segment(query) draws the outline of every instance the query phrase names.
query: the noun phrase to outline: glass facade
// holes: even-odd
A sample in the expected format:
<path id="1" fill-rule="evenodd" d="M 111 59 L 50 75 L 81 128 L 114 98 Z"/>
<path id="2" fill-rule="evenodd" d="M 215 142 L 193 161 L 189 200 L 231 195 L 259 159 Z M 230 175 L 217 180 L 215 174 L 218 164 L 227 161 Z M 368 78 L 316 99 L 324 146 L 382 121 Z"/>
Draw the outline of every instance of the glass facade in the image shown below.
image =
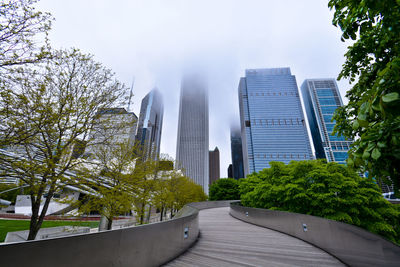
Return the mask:
<path id="1" fill-rule="evenodd" d="M 163 104 L 162 97 L 158 90 L 155 88 L 148 94 L 143 98 L 141 105 L 137 134 L 136 139 L 142 144 L 144 153 L 144 159 L 151 159 L 155 160 L 159 158 L 163 116 Z"/>
<path id="2" fill-rule="evenodd" d="M 326 158 L 328 162 L 337 162 L 345 165 L 348 156 L 347 152 L 352 142 L 350 141 L 346 141 L 343 136 L 332 135 L 333 129 L 336 123 L 332 120 L 333 115 L 337 108 L 343 105 L 335 79 L 307 79 L 302 83 L 301 90 L 310 127 L 317 158 Z"/>
<path id="3" fill-rule="evenodd" d="M 236 179 L 243 178 L 244 178 L 243 158 L 242 145 L 241 133 L 240 128 L 231 128 L 231 148 L 232 170 L 232 177 Z"/>
<path id="4" fill-rule="evenodd" d="M 204 79 L 194 75 L 188 75 L 183 78 L 181 87 L 178 128 L 176 160 L 179 168 L 183 169 L 184 173 L 196 183 L 202 186 L 205 193 L 208 194 L 209 178 L 209 137 L 208 102 L 208 95 Z"/>
<path id="5" fill-rule="evenodd" d="M 313 158 L 303 114 L 298 89 L 294 75 L 291 75 L 290 68 L 274 68 L 272 69 L 254 69 L 246 70 L 246 76 L 240 79 L 239 88 L 239 98 L 242 142 L 244 171 L 245 175 L 262 170 L 269 167 L 269 161 L 278 161 L 288 163 L 293 160 L 308 160 Z"/>

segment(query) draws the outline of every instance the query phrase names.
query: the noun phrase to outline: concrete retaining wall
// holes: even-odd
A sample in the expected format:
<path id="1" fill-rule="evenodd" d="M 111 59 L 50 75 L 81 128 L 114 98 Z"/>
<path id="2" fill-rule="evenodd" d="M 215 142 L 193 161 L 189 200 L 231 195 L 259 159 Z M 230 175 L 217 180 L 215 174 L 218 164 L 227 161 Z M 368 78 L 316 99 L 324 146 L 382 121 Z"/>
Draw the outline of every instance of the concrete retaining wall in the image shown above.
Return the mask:
<path id="1" fill-rule="evenodd" d="M 173 259 L 182 253 L 196 241 L 199 233 L 198 222 L 198 210 L 206 208 L 229 206 L 229 202 L 200 202 L 187 205 L 179 217 L 171 220 L 157 223 L 102 232 L 50 239 L 7 244 L 0 244 L 0 265 L 17 267 L 21 266 L 40 267 L 55 266 L 59 267 L 80 266 L 88 267 L 93 266 L 99 267 L 104 266 L 158 266 Z"/>
<path id="2" fill-rule="evenodd" d="M 355 226 L 335 221 L 313 216 L 288 212 L 244 207 L 238 205 L 238 203 L 231 204 L 230 214 L 234 217 L 243 221 L 278 231 L 293 236 L 310 243 L 324 250 L 337 258 L 349 266 L 400 266 L 400 247 L 374 234 Z"/>

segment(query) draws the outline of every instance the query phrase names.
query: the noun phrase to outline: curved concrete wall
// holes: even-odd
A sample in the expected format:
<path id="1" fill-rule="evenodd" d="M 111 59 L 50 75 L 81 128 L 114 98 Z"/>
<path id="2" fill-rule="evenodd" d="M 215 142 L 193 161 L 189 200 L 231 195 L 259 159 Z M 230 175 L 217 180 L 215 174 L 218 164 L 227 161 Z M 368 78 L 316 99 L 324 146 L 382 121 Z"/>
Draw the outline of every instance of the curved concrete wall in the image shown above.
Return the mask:
<path id="1" fill-rule="evenodd" d="M 335 221 L 313 216 L 288 212 L 244 207 L 237 204 L 238 203 L 231 204 L 230 214 L 234 217 L 243 221 L 275 230 L 296 237 L 312 244 L 324 250 L 337 258 L 349 266 L 400 266 L 400 247 L 376 235 L 355 226 Z"/>
<path id="2" fill-rule="evenodd" d="M 0 244 L 0 266 L 29 266 L 34 267 L 61 266 L 94 266 L 98 267 L 105 266 L 158 266 L 173 259 L 182 253 L 196 241 L 199 233 L 198 222 L 198 210 L 215 207 L 228 206 L 230 202 L 201 202 L 188 204 L 180 216 L 171 220 L 157 223 L 102 232 L 50 239 L 7 244 Z"/>

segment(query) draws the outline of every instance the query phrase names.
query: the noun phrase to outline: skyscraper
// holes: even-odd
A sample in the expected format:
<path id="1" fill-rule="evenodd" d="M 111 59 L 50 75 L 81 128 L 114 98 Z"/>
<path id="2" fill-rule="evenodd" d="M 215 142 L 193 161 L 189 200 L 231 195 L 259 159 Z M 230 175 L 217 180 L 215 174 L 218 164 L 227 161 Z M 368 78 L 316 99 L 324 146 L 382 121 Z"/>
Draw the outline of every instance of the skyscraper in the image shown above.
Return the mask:
<path id="1" fill-rule="evenodd" d="M 198 76 L 192 75 L 186 75 L 182 81 L 181 87 L 180 102 L 178 126 L 176 159 L 179 167 L 183 168 L 186 176 L 190 177 L 193 181 L 203 187 L 204 192 L 208 194 L 209 178 L 209 152 L 208 148 L 209 142 L 208 104 L 208 95 L 204 80 Z"/>
<path id="2" fill-rule="evenodd" d="M 209 185 L 216 181 L 220 178 L 220 161 L 219 150 L 217 146 L 213 151 L 209 151 Z"/>
<path id="3" fill-rule="evenodd" d="M 269 161 L 278 161 L 288 163 L 293 160 L 308 160 L 313 158 L 305 123 L 297 86 L 295 76 L 291 75 L 290 68 L 273 68 L 271 69 L 254 69 L 246 70 L 246 76 L 241 78 L 238 89 L 239 93 L 239 99 L 241 127 L 244 170 L 245 176 L 252 172 L 256 172 L 269 167 Z"/>
<path id="4" fill-rule="evenodd" d="M 233 170 L 232 172 L 233 168 L 232 164 L 229 164 L 227 171 L 228 176 L 226 177 L 231 178 L 233 178 Z"/>
<path id="5" fill-rule="evenodd" d="M 232 175 L 234 179 L 244 178 L 243 157 L 242 143 L 241 134 L 240 128 L 231 127 L 231 132 L 230 136 L 231 144 L 231 148 L 232 170 Z"/>
<path id="6" fill-rule="evenodd" d="M 162 97 L 158 90 L 155 88 L 142 99 L 140 112 L 136 139 L 142 144 L 143 148 L 144 155 L 144 159 L 151 159 L 156 160 L 159 156 L 163 117 L 163 102 Z"/>
<path id="7" fill-rule="evenodd" d="M 346 141 L 343 136 L 331 135 L 335 124 L 332 120 L 332 116 L 337 108 L 343 105 L 335 79 L 306 79 L 301 86 L 301 90 L 310 127 L 314 146 L 316 153 L 316 158 L 325 158 L 329 162 L 334 161 L 343 164 L 345 164 L 348 154 L 349 147 L 352 142 L 350 141 Z"/>

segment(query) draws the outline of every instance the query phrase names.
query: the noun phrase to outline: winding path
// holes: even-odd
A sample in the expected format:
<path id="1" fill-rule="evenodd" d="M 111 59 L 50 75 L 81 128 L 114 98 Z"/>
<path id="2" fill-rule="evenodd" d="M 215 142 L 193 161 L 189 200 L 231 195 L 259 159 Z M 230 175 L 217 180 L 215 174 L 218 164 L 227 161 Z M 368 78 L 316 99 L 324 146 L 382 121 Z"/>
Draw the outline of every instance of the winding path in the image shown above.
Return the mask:
<path id="1" fill-rule="evenodd" d="M 219 267 L 228 266 L 230 267 L 241 266 L 345 266 L 338 260 L 324 251 L 296 238 L 265 228 L 246 223 L 234 218 L 229 215 L 229 207 L 217 208 L 201 210 L 199 216 L 200 237 L 195 245 L 182 255 L 166 265 L 164 265 L 169 267 L 176 266 L 206 266 Z"/>

